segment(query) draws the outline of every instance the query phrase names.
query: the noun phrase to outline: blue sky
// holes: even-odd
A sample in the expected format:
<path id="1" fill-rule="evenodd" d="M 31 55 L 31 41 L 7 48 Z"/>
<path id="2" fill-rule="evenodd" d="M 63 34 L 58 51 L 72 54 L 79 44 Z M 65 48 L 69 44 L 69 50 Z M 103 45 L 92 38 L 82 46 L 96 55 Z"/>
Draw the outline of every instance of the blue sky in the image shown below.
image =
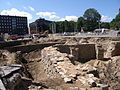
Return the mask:
<path id="1" fill-rule="evenodd" d="M 98 11 L 102 16 L 102 21 L 111 21 L 116 15 L 117 14 L 120 7 L 120 0 L 0 0 L 0 14 L 5 15 L 10 15 L 27 16 L 29 21 L 30 22 L 34 21 L 40 17 L 43 18 L 50 20 L 60 21 L 61 20 L 68 20 L 68 21 L 72 20 L 76 21 L 78 17 L 83 15 L 86 9 L 90 8 L 94 8 L 98 10 Z"/>

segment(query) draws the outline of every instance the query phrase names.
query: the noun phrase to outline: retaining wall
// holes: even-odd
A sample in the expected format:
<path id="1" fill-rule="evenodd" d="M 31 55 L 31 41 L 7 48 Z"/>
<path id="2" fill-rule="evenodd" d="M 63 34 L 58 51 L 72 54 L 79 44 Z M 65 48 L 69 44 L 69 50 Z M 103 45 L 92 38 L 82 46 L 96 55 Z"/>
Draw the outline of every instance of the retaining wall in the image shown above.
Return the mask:
<path id="1" fill-rule="evenodd" d="M 61 53 L 65 53 L 73 55 L 75 60 L 77 60 L 81 62 L 85 62 L 92 59 L 96 59 L 96 51 L 95 44 L 81 44 L 77 45 L 57 45 L 53 46 L 58 48 L 58 49 Z"/>

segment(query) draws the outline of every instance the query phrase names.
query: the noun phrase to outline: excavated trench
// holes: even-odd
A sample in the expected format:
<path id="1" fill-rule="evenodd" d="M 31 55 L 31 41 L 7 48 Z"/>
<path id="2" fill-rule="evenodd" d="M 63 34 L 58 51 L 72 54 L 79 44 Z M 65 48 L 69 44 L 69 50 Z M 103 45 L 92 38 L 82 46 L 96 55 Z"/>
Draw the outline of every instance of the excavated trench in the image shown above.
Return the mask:
<path id="1" fill-rule="evenodd" d="M 24 59 L 27 61 L 26 67 L 27 65 L 27 70 L 31 75 L 33 79 L 33 81 L 38 82 L 40 82 L 43 89 L 44 88 L 54 88 L 55 90 L 59 90 L 60 85 L 65 84 L 62 79 L 63 78 L 58 77 L 56 78 L 52 78 L 48 77 L 48 76 L 44 70 L 45 67 L 41 61 L 41 50 L 36 50 L 29 53 L 25 54 L 23 54 Z"/>
<path id="2" fill-rule="evenodd" d="M 112 83 L 105 78 L 112 78 L 107 75 L 109 74 L 110 76 L 109 68 L 110 68 L 108 63 L 110 63 L 111 59 L 114 59 L 111 57 L 115 57 L 120 55 L 119 51 L 120 45 L 119 41 L 112 41 L 112 42 L 106 43 L 106 47 L 105 44 L 101 44 L 101 45 L 93 43 L 86 43 L 74 45 L 66 45 L 60 44 L 45 48 L 41 50 L 37 50 L 29 53 L 27 54 L 23 54 L 23 56 L 27 62 L 28 70 L 35 81 L 44 83 L 48 88 L 52 88 L 56 90 L 70 90 L 70 88 L 76 88 L 74 87 L 89 89 L 87 90 L 92 90 L 96 88 L 98 89 L 102 88 L 102 90 L 104 90 L 104 88 L 106 88 L 105 90 L 108 90 L 108 88 L 115 90 L 116 87 L 113 84 L 113 86 L 111 84 Z M 119 81 L 118 82 L 114 82 L 114 83 L 118 83 Z M 111 85 L 112 86 L 112 87 L 108 87 Z"/>
<path id="3" fill-rule="evenodd" d="M 76 86 L 76 85 L 72 83 L 73 84 L 67 84 L 65 83 L 63 78 L 61 77 L 59 73 L 55 73 L 57 72 L 55 71 L 54 70 L 54 66 L 51 63 L 53 62 L 46 62 L 49 66 L 45 66 L 45 62 L 44 63 L 41 57 L 42 56 L 41 54 L 41 50 L 39 49 L 40 50 L 36 50 L 29 53 L 19 54 L 19 57 L 18 55 L 21 64 L 23 64 L 25 69 L 24 74 L 25 72 L 26 77 L 31 79 L 36 82 L 40 82 L 46 85 L 46 87 L 52 88 L 56 90 L 57 89 L 59 90 L 61 88 L 65 89 L 71 86 Z M 81 63 L 85 62 L 84 63 L 90 60 L 91 59 L 95 59 L 96 57 L 95 49 L 95 45 L 93 44 L 89 44 L 87 45 L 89 46 L 85 47 L 82 45 L 55 45 L 53 48 L 57 47 L 58 52 L 63 53 L 65 53 L 73 56 L 69 58 L 69 59 L 73 65 L 78 64 L 78 62 L 83 62 Z M 26 87 L 24 89 L 24 90 L 26 89 L 27 90 L 28 86 L 29 86 L 31 85 L 27 83 L 30 81 L 24 80 L 23 80 L 21 85 L 17 87 Z M 88 53 L 85 51 L 88 49 L 90 48 L 90 52 Z M 86 53 L 86 56 L 83 54 Z M 82 51 L 79 50 L 82 49 Z M 52 74 L 50 74 L 51 72 L 52 72 Z M 22 90 L 20 88 L 18 89 Z M 83 60 L 85 61 L 80 61 Z M 48 67 L 47 69 L 45 68 Z M 53 72 L 51 71 L 54 71 L 55 72 Z M 52 78 L 50 77 L 53 76 Z M 84 47 L 84 49 L 82 48 Z M 80 55 L 82 56 L 79 56 Z M 52 65 L 49 65 L 50 64 Z"/>
<path id="4" fill-rule="evenodd" d="M 119 90 L 119 82 L 120 74 L 119 76 L 120 71 L 119 69 L 120 63 L 119 65 L 120 59 L 120 42 L 118 41 L 113 41 L 102 43 L 101 42 L 97 43 L 96 42 L 92 43 L 90 39 L 87 43 L 71 44 L 58 44 L 48 47 L 43 48 L 45 49 L 37 49 L 33 51 L 25 53 L 20 53 L 19 51 L 15 53 L 9 53 L 2 57 L 3 59 L 7 57 L 13 57 L 11 58 L 6 58 L 9 60 L 6 64 L 6 61 L 3 62 L 3 64 L 1 60 L 1 65 L 13 64 L 14 63 L 21 64 L 24 69 L 23 71 L 22 69 L 22 75 L 21 82 L 15 86 L 14 90 L 42 90 L 46 89 L 63 90 L 85 90 L 94 90 L 98 89 L 105 90 Z M 9 56 L 7 55 L 12 54 Z"/>
<path id="5" fill-rule="evenodd" d="M 26 54 L 22 54 L 21 58 L 22 57 L 24 57 L 23 60 L 23 62 L 26 67 L 28 72 L 30 73 L 29 78 L 32 78 L 33 81 L 40 82 L 46 85 L 46 87 L 55 89 L 56 90 L 61 90 L 59 89 L 67 90 L 67 89 L 69 90 L 69 87 L 76 87 L 74 86 L 81 87 L 82 85 L 82 84 L 78 79 L 82 71 L 80 69 L 80 71 L 75 68 L 77 68 L 83 63 L 84 66 L 84 63 L 88 62 L 93 59 L 94 61 L 96 58 L 96 48 L 95 44 L 89 44 L 71 45 L 67 45 L 59 44 L 57 45 L 52 46 L 54 47 L 49 47 L 42 50 L 36 50 L 32 52 Z M 64 67 L 69 67 L 67 68 L 62 68 L 60 69 L 66 70 L 67 73 L 65 73 L 61 71 L 57 70 L 59 69 L 55 67 L 56 63 L 65 63 L 61 66 Z M 97 70 L 93 70 L 84 73 L 90 74 L 92 73 L 95 77 L 99 77 L 98 72 Z M 62 74 L 66 74 L 67 75 L 62 75 Z M 48 49 L 51 48 L 50 50 Z M 57 48 L 56 50 L 54 49 Z M 44 50 L 47 49 L 46 51 Z M 58 57 L 57 55 L 58 52 Z M 89 53 L 88 51 L 89 49 Z M 55 58 L 55 62 L 54 60 Z M 70 75 L 70 79 L 69 77 Z M 67 80 L 68 78 L 68 82 Z M 54 61 L 51 61 L 52 60 Z M 59 65 L 58 66 L 59 68 Z"/>

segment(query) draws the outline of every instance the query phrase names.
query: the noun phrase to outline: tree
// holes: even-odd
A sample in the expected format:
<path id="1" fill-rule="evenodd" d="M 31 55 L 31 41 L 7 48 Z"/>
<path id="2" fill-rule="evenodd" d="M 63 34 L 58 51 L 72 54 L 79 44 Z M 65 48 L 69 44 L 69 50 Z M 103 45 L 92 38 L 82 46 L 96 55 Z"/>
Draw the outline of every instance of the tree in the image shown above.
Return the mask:
<path id="1" fill-rule="evenodd" d="M 65 19 L 64 24 L 65 32 L 68 32 L 68 27 L 69 29 L 68 25 L 70 23 L 66 20 Z"/>
<path id="2" fill-rule="evenodd" d="M 85 21 L 83 17 L 79 17 L 77 21 L 77 29 L 80 31 L 84 24 L 84 20 Z"/>
<path id="3" fill-rule="evenodd" d="M 93 31 L 99 27 L 100 19 L 101 21 L 101 16 L 97 10 L 93 8 L 89 8 L 91 9 L 87 9 L 84 14 L 83 17 L 85 20 L 83 26 L 85 31 Z"/>
<path id="4" fill-rule="evenodd" d="M 93 21 L 100 22 L 101 18 L 101 16 L 97 10 L 93 8 L 89 8 L 91 9 L 87 9 L 84 14 L 83 16 L 84 18 L 85 19 L 89 21 Z"/>
<path id="5" fill-rule="evenodd" d="M 76 22 L 72 21 L 68 21 L 67 20 L 63 21 L 60 21 L 56 22 L 56 28 L 57 32 L 61 32 L 59 33 L 64 32 L 74 32 L 74 30 L 76 27 Z"/>
<path id="6" fill-rule="evenodd" d="M 71 32 L 74 32 L 76 28 L 76 22 L 72 21 L 69 21 L 68 27 L 69 25 L 68 29 L 70 30 L 67 31 Z"/>
<path id="7" fill-rule="evenodd" d="M 110 24 L 110 27 L 113 29 L 119 30 L 120 28 L 120 9 L 119 12 L 116 16 L 115 19 L 112 20 Z"/>
<path id="8" fill-rule="evenodd" d="M 102 22 L 100 25 L 101 28 L 105 28 L 110 29 L 110 23 L 108 22 Z"/>
<path id="9" fill-rule="evenodd" d="M 57 33 L 61 33 L 64 32 L 64 22 L 62 21 L 58 21 L 60 22 L 56 22 L 56 29 Z"/>

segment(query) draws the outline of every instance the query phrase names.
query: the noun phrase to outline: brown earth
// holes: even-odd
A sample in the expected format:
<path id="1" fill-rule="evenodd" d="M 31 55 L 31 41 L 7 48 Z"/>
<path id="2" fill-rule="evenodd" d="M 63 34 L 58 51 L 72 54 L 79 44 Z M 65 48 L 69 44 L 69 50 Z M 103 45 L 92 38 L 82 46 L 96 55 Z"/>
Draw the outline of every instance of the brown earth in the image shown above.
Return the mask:
<path id="1" fill-rule="evenodd" d="M 37 87 L 37 85 L 34 85 L 33 82 L 38 83 L 36 84 L 40 83 L 43 89 L 39 89 L 42 90 L 46 88 L 58 90 L 71 90 L 69 89 L 73 87 L 73 88 L 77 87 L 81 88 L 85 88 L 89 90 L 95 90 L 94 87 L 89 87 L 82 84 L 79 80 L 77 81 L 73 81 L 73 83 L 65 83 L 63 79 L 61 77 L 57 78 L 49 78 L 44 69 L 44 65 L 41 61 L 41 50 L 36 50 L 29 53 L 18 55 L 16 54 L 18 53 L 11 53 L 5 50 L 1 50 L 0 53 L 0 66 L 7 65 L 11 64 L 18 63 L 19 59 L 22 64 L 26 70 L 31 76 L 32 77 L 27 77 L 27 75 L 26 74 L 26 78 L 29 78 L 27 81 L 27 79 L 23 79 L 23 81 L 19 87 L 24 87 L 24 90 L 33 90 L 31 89 L 38 90 L 32 87 Z M 74 62 L 78 63 L 75 65 L 80 65 L 80 67 L 87 67 L 87 65 L 89 65 L 93 67 L 97 68 L 99 75 L 100 82 L 104 84 L 108 84 L 110 86 L 109 90 L 119 90 L 120 88 L 120 68 L 119 70 L 120 64 L 120 55 L 116 56 L 114 56 L 109 58 L 106 60 L 96 60 L 98 59 L 88 61 L 84 63 L 81 63 L 77 61 Z M 65 45 L 66 44 L 67 45 L 83 43 L 93 43 L 97 45 L 102 45 L 102 49 L 103 47 L 105 52 L 106 52 L 108 47 L 109 47 L 110 43 L 110 41 L 119 41 L 119 38 L 87 38 L 83 40 L 84 39 L 78 38 L 73 38 L 72 41 L 69 37 L 69 39 L 64 39 L 60 41 L 66 41 Z M 19 90 L 23 90 L 23 88 L 20 89 L 16 88 Z M 56 41 L 58 40 L 59 42 L 58 38 Z M 38 41 L 41 42 L 41 40 Z M 29 89 L 27 88 L 30 87 Z M 75 89 L 70 89 L 73 90 Z M 119 47 L 118 49 L 120 49 Z M 75 90 L 77 90 L 76 88 Z M 28 84 L 30 85 L 27 85 Z"/>

